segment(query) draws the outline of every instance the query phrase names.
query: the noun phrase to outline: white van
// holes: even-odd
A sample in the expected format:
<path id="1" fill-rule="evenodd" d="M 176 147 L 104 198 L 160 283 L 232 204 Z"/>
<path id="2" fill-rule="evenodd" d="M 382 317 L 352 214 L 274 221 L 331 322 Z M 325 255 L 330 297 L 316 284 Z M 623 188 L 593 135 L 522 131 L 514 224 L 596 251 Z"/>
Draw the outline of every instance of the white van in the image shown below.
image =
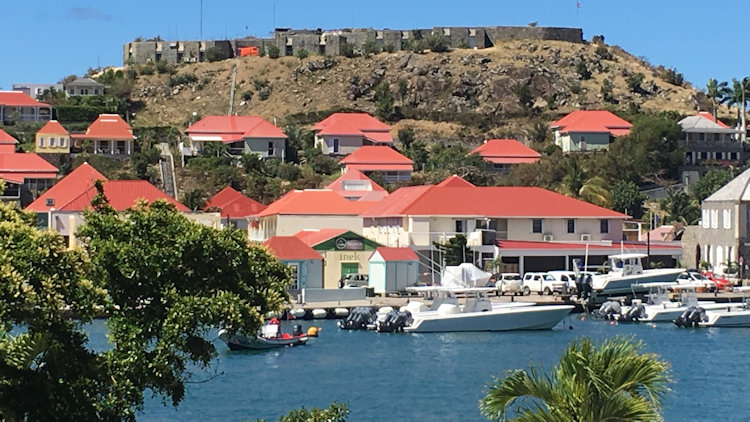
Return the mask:
<path id="1" fill-rule="evenodd" d="M 530 273 L 525 273 L 523 281 L 523 291 L 524 295 L 528 295 L 532 292 L 536 292 L 540 295 L 544 294 L 549 295 L 556 291 L 561 293 L 566 291 L 567 285 L 561 281 L 557 281 L 554 277 L 547 273 L 539 272 L 528 272 Z"/>
<path id="2" fill-rule="evenodd" d="M 558 270 L 548 271 L 548 274 L 555 278 L 556 281 L 560 282 L 565 283 L 567 293 L 574 294 L 577 292 L 576 283 L 576 277 L 574 271 Z"/>

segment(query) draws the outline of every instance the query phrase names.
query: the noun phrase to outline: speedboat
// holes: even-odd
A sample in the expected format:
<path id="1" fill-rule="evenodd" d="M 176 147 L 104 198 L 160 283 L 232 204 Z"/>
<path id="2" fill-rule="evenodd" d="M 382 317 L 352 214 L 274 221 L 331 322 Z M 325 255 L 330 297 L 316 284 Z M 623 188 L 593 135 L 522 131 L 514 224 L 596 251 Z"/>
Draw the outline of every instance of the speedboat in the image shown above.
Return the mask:
<path id="1" fill-rule="evenodd" d="M 408 304 L 404 312 L 409 314 L 401 331 L 409 333 L 441 332 L 493 331 L 528 330 L 540 330 L 554 328 L 574 307 L 570 305 L 554 305 L 536 306 L 532 303 L 517 302 L 492 304 L 486 295 L 495 289 L 478 287 L 460 288 L 445 288 L 436 286 L 434 287 L 415 287 L 406 289 L 434 296 L 432 307 L 428 308 L 420 301 L 413 301 Z M 457 296 L 463 296 L 463 304 L 458 303 Z"/>
<path id="2" fill-rule="evenodd" d="M 591 288 L 597 295 L 626 294 L 633 292 L 638 293 L 644 293 L 648 290 L 644 287 L 636 291 L 634 287 L 642 286 L 648 283 L 661 282 L 675 282 L 676 278 L 685 270 L 672 268 L 660 269 L 652 269 L 644 270 L 642 264 L 642 259 L 648 256 L 646 254 L 632 253 L 627 253 L 608 256 L 611 270 L 605 274 L 596 274 L 591 276 Z"/>
<path id="3" fill-rule="evenodd" d="M 691 308 L 701 308 L 706 311 L 724 309 L 728 307 L 738 307 L 744 305 L 740 303 L 728 303 L 724 304 L 711 301 L 698 301 L 696 293 L 696 289 L 701 286 L 672 283 L 648 283 L 644 285 L 633 285 L 635 289 L 649 288 L 648 302 L 644 304 L 639 299 L 634 299 L 631 305 L 623 307 L 620 315 L 617 319 L 623 322 L 673 322 Z M 670 300 L 670 290 L 677 292 L 680 297 L 675 301 Z"/>
<path id="4" fill-rule="evenodd" d="M 699 327 L 750 327 L 750 308 L 746 303 L 740 307 L 726 306 L 722 309 L 710 310 L 705 310 L 705 316 L 698 324 Z"/>
<path id="5" fill-rule="evenodd" d="M 289 346 L 305 345 L 308 340 L 308 335 L 302 331 L 301 325 L 296 325 L 292 334 L 280 332 L 280 323 L 277 318 L 272 318 L 269 323 L 263 326 L 259 335 L 255 336 L 249 336 L 238 334 L 230 335 L 228 330 L 224 329 L 219 330 L 218 338 L 226 343 L 230 350 L 264 350 Z"/>

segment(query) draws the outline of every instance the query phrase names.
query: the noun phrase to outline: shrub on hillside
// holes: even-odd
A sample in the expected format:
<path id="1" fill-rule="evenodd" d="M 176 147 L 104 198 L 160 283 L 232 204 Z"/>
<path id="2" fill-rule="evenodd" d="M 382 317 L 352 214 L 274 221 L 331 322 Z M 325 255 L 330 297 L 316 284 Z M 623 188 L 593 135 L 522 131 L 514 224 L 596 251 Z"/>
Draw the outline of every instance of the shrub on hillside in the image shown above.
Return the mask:
<path id="1" fill-rule="evenodd" d="M 214 62 L 222 60 L 229 58 L 229 54 L 218 47 L 213 46 L 206 49 L 205 54 L 206 59 L 210 62 Z"/>
<path id="2" fill-rule="evenodd" d="M 308 51 L 306 49 L 302 48 L 297 50 L 296 54 L 295 54 L 297 58 L 302 59 L 300 60 L 307 58 L 309 55 Z"/>
<path id="3" fill-rule="evenodd" d="M 179 85 L 183 85 L 197 82 L 198 78 L 194 74 L 190 73 L 185 73 L 181 74 L 175 75 L 169 77 L 167 84 L 170 87 L 174 87 Z"/>
<path id="4" fill-rule="evenodd" d="M 445 52 L 448 50 L 448 45 L 446 41 L 444 36 L 438 33 L 434 33 L 427 37 L 426 42 L 427 48 L 436 53 Z"/>
<path id="5" fill-rule="evenodd" d="M 278 47 L 273 45 L 268 47 L 267 46 L 267 51 L 268 57 L 272 59 L 276 59 L 280 57 L 280 51 Z"/>

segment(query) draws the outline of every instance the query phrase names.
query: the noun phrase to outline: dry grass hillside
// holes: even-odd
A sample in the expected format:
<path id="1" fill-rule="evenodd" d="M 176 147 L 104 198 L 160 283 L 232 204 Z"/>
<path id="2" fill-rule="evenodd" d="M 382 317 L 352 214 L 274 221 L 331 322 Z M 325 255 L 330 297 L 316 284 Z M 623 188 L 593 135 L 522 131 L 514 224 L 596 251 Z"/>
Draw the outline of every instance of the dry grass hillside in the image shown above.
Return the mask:
<path id="1" fill-rule="evenodd" d="M 136 125 L 175 125 L 184 130 L 193 115 L 224 114 L 228 112 L 232 69 L 237 66 L 236 88 L 233 112 L 241 115 L 256 114 L 280 125 L 291 120 L 289 116 L 298 115 L 296 121 L 313 121 L 313 113 L 344 109 L 375 112 L 375 87 L 383 82 L 389 86 L 401 115 L 394 127 L 394 134 L 402 127 L 415 127 L 422 138 L 466 139 L 471 144 L 490 137 L 511 136 L 525 140 L 534 120 L 550 121 L 574 109 L 585 108 L 641 109 L 647 111 L 673 110 L 683 114 L 693 113 L 703 99 L 702 94 L 687 84 L 678 87 L 662 80 L 655 68 L 617 47 L 550 41 L 510 41 L 485 50 L 457 50 L 445 53 L 416 54 L 408 52 L 386 53 L 356 58 L 311 56 L 302 60 L 295 57 L 243 57 L 212 63 L 181 65 L 173 77 L 194 73 L 196 81 L 184 84 L 168 83 L 168 74 L 140 75 L 132 92 L 133 100 L 143 101 L 145 107 L 137 113 Z M 519 103 L 518 89 L 526 83 L 529 88 L 535 111 L 531 113 Z M 642 72 L 645 77 L 637 93 L 629 89 L 628 76 Z M 606 102 L 601 89 L 606 79 L 613 83 L 612 95 Z M 580 76 L 581 61 L 591 75 L 588 80 Z M 310 113 L 304 118 L 299 118 L 301 113 Z"/>

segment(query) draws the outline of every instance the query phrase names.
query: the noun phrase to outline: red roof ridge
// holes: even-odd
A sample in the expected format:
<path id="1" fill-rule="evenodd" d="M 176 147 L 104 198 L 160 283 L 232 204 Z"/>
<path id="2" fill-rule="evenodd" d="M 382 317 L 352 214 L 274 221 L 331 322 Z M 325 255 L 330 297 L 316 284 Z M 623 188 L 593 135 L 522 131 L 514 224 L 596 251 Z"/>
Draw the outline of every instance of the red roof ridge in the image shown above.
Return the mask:
<path id="1" fill-rule="evenodd" d="M 451 175 L 443 181 L 435 186 L 440 187 L 475 187 L 477 186 L 467 181 L 461 177 L 456 175 Z"/>
<path id="2" fill-rule="evenodd" d="M 0 129 L 0 143 L 7 144 L 18 144 L 19 142 L 12 136 L 6 132 L 1 128 Z"/>
<path id="3" fill-rule="evenodd" d="M 56 120 L 50 120 L 41 128 L 39 130 L 36 134 L 69 134 L 69 131 L 65 129 L 63 125 Z"/>

